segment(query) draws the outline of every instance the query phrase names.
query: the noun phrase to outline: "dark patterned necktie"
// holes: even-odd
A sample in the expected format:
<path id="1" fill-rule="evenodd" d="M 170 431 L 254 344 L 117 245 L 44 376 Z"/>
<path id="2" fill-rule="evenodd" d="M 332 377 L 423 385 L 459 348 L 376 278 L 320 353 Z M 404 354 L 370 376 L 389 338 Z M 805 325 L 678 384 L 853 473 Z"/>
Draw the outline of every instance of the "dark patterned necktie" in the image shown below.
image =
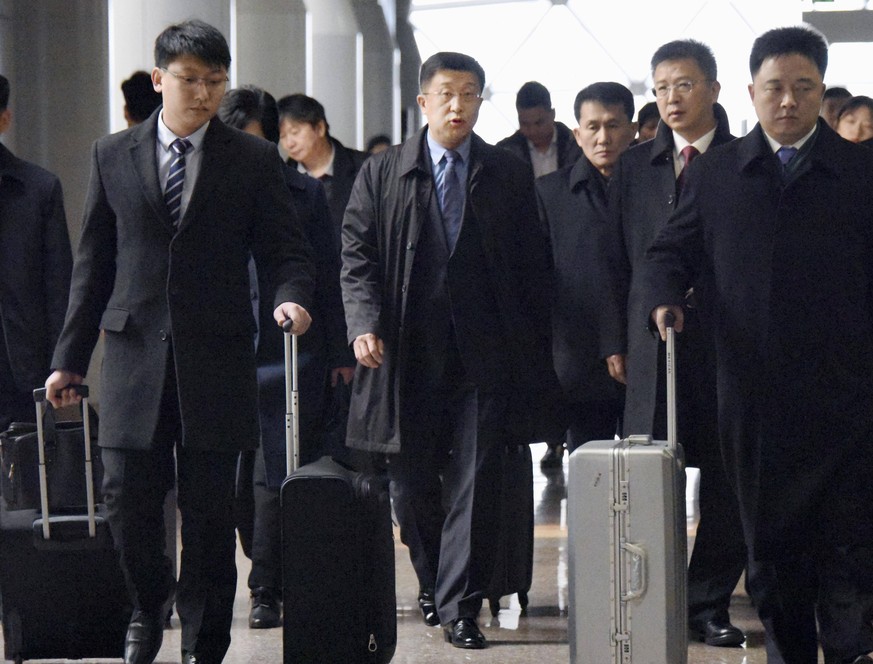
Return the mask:
<path id="1" fill-rule="evenodd" d="M 442 212 L 447 242 L 450 253 L 452 252 L 456 243 L 462 221 L 464 194 L 458 173 L 458 164 L 461 160 L 460 154 L 453 150 L 446 150 L 445 155 L 446 163 L 441 186 L 439 190 L 440 207 Z"/>
<path id="2" fill-rule="evenodd" d="M 186 139 L 175 139 L 170 146 L 174 158 L 171 164 L 164 194 L 164 199 L 174 225 L 178 225 L 180 218 L 182 195 L 185 177 L 186 161 L 185 154 L 193 145 Z"/>

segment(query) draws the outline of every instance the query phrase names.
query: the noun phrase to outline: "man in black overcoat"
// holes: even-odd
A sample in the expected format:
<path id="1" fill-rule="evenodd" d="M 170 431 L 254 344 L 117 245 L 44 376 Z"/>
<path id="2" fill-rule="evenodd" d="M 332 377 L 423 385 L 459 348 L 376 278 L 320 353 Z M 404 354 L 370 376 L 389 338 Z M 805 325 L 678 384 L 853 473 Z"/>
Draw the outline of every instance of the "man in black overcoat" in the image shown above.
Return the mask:
<path id="1" fill-rule="evenodd" d="M 0 145 L 0 424 L 0 432 L 12 421 L 32 421 L 34 416 L 33 390 L 41 385 L 50 367 L 51 356 L 62 326 L 67 304 L 72 263 L 72 258 L 60 180 L 41 167 L 18 158 L 4 146 Z M 9 129 L 13 113 L 9 107 L 10 87 L 7 79 L 0 75 L 0 135 Z"/>
<path id="2" fill-rule="evenodd" d="M 639 322 L 648 313 L 641 308 L 639 268 L 647 248 L 674 210 L 682 192 L 683 167 L 698 154 L 732 139 L 723 110 L 717 103 L 719 89 L 716 61 L 707 45 L 689 39 L 669 42 L 658 49 L 651 60 L 655 96 L 661 118 L 655 139 L 627 150 L 620 161 L 610 188 L 610 207 L 616 239 L 621 243 L 630 287 L 627 297 L 627 385 L 623 435 L 648 434 L 666 440 L 666 408 L 664 348 Z M 686 453 L 687 465 L 701 468 L 699 511 L 700 519 L 688 572 L 689 634 L 712 646 L 736 646 L 744 642 L 744 634 L 730 622 L 728 606 L 747 559 L 736 499 L 726 476 L 718 442 L 713 346 L 703 331 L 704 324 L 689 293 L 686 332 L 677 347 L 678 437 Z"/>
<path id="3" fill-rule="evenodd" d="M 358 176 L 344 219 L 342 287 L 349 336 L 359 362 L 353 385 L 347 442 L 352 447 L 386 454 L 402 541 L 407 542 L 422 591 L 435 591 L 436 609 L 448 642 L 461 649 L 487 646 L 476 620 L 492 572 L 497 531 L 502 446 L 532 440 L 535 432 L 521 430 L 529 422 L 530 404 L 545 387 L 555 388 L 549 328 L 550 266 L 548 243 L 538 220 L 532 180 L 524 163 L 474 135 L 485 72 L 471 56 L 438 52 L 421 66 L 419 103 L 429 125 L 401 145 L 369 158 Z"/>
<path id="4" fill-rule="evenodd" d="M 820 642 L 827 664 L 870 663 L 873 644 L 873 485 L 870 481 L 873 458 L 873 254 L 873 154 L 840 138 L 818 117 L 828 50 L 823 36 L 807 27 L 774 29 L 759 37 L 752 48 L 750 94 L 760 123 L 745 137 L 711 151 L 692 164 L 679 207 L 650 249 L 641 270 L 647 286 L 641 295 L 662 332 L 666 310 L 677 316 L 676 330 L 681 332 L 686 312 L 682 306 L 686 290 L 693 282 L 701 310 L 709 318 L 717 356 L 719 424 L 728 469 L 737 488 L 745 534 L 750 553 L 748 587 L 766 631 L 768 662 L 816 664 Z"/>
<path id="5" fill-rule="evenodd" d="M 634 101 L 631 91 L 619 83 L 599 82 L 586 87 L 575 98 L 574 111 L 578 124 L 573 131 L 583 154 L 576 162 L 536 180 L 536 187 L 540 216 L 549 231 L 555 271 L 555 295 L 552 308 L 553 352 L 556 372 L 564 393 L 568 424 L 567 439 L 568 452 L 590 440 L 612 439 L 616 434 L 623 404 L 623 391 L 618 381 L 624 382 L 623 301 L 609 286 L 616 281 L 608 275 L 621 261 L 615 250 L 614 234 L 607 212 L 607 187 L 615 165 L 634 137 Z"/>
<path id="6" fill-rule="evenodd" d="M 229 128 L 214 116 L 226 86 L 230 52 L 221 32 L 198 20 L 168 27 L 156 40 L 152 80 L 164 103 L 146 122 L 95 142 L 81 238 L 76 254 L 69 308 L 46 385 L 49 399 L 58 406 L 75 400 L 67 384 L 82 382 L 98 333 L 105 333 L 100 432 L 104 473 L 103 495 L 134 609 L 126 639 L 125 664 L 151 664 L 161 646 L 164 615 L 161 608 L 173 591 L 174 579 L 164 551 L 163 500 L 177 476 L 181 520 L 182 550 L 176 604 L 182 627 L 181 647 L 184 664 L 220 663 L 229 645 L 236 582 L 233 495 L 237 457 L 241 450 L 254 449 L 258 442 L 257 391 L 248 262 L 253 254 L 257 267 L 276 287 L 274 319 L 292 319 L 295 333 L 308 329 L 313 272 L 309 248 L 299 226 L 274 143 Z"/>

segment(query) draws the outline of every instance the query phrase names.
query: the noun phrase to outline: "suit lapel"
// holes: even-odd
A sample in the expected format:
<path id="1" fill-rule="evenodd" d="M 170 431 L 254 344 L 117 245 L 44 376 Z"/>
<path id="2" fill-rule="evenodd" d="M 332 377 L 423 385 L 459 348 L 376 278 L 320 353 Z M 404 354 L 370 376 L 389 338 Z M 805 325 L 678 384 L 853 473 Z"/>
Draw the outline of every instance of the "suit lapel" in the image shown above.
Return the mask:
<path id="1" fill-rule="evenodd" d="M 163 192 L 159 181 L 156 151 L 158 113 L 154 113 L 151 117 L 132 131 L 131 136 L 132 144 L 130 150 L 134 166 L 145 197 L 156 216 L 170 231 L 174 232 L 173 224 L 163 198 Z"/>
<path id="2" fill-rule="evenodd" d="M 232 134 L 222 122 L 213 116 L 205 135 L 202 146 L 203 152 L 199 172 L 188 205 L 179 225 L 179 231 L 183 230 L 193 223 L 200 215 L 200 211 L 216 189 L 224 176 L 229 170 L 229 166 L 233 156 L 227 146 Z"/>

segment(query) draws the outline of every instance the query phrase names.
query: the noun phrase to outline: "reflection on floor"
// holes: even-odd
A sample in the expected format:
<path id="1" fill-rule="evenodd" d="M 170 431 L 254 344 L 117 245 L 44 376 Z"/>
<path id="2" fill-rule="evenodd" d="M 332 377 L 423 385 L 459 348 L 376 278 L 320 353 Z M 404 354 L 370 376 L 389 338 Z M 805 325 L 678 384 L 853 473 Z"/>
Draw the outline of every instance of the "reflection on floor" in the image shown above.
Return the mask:
<path id="1" fill-rule="evenodd" d="M 480 616 L 480 623 L 491 647 L 482 651 L 466 651 L 455 649 L 445 643 L 440 628 L 427 628 L 421 621 L 416 605 L 417 585 L 405 547 L 397 539 L 396 556 L 398 612 L 398 647 L 393 661 L 397 664 L 448 664 L 474 662 L 478 664 L 549 664 L 569 661 L 567 622 L 566 531 L 562 524 L 563 502 L 565 497 L 566 455 L 564 470 L 541 474 L 538 462 L 544 451 L 544 445 L 533 446 L 535 477 L 536 517 L 535 568 L 528 615 L 520 618 L 517 597 L 504 598 L 499 616 L 492 619 L 486 605 Z M 281 661 L 281 629 L 251 630 L 247 627 L 249 603 L 245 580 L 250 565 L 240 551 L 238 555 L 239 580 L 231 649 L 224 661 L 228 664 L 244 664 Z M 695 643 L 689 645 L 689 664 L 766 664 L 762 627 L 742 590 L 738 588 L 732 607 L 732 620 L 749 635 L 746 647 L 726 649 L 710 647 Z M 180 662 L 180 633 L 175 616 L 173 628 L 165 632 L 164 643 L 157 660 L 160 664 Z M 689 551 L 693 540 L 693 524 L 689 531 Z M 345 664 L 341 663 L 310 663 L 315 664 Z"/>

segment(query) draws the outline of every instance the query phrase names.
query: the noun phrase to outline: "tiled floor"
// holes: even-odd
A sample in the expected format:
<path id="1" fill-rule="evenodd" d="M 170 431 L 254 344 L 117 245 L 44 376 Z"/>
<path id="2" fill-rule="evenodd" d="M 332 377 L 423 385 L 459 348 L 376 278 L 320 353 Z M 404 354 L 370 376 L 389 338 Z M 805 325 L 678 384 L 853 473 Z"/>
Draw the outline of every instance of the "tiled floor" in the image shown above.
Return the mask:
<path id="1" fill-rule="evenodd" d="M 566 610 L 566 532 L 561 526 L 565 471 L 542 475 L 537 463 L 543 452 L 543 446 L 534 446 L 536 513 L 535 569 L 528 616 L 520 618 L 516 597 L 504 598 L 502 609 L 495 620 L 485 607 L 479 619 L 491 647 L 482 651 L 466 651 L 455 649 L 444 642 L 441 629 L 425 627 L 420 619 L 416 604 L 417 584 L 404 546 L 397 539 L 396 556 L 398 612 L 398 646 L 393 662 L 400 664 L 449 664 L 473 662 L 480 664 L 549 664 L 569 661 Z M 251 630 L 247 628 L 248 593 L 244 582 L 250 565 L 240 553 L 238 557 L 240 576 L 234 620 L 232 646 L 225 660 L 226 664 L 247 664 L 257 662 L 281 662 L 281 629 Z M 746 647 L 727 649 L 710 647 L 695 643 L 689 646 L 689 664 L 766 664 L 762 629 L 745 595 L 739 590 L 733 601 L 732 620 L 748 634 Z M 163 646 L 157 660 L 160 664 L 179 662 L 180 633 L 174 617 L 174 627 L 166 632 Z"/>

